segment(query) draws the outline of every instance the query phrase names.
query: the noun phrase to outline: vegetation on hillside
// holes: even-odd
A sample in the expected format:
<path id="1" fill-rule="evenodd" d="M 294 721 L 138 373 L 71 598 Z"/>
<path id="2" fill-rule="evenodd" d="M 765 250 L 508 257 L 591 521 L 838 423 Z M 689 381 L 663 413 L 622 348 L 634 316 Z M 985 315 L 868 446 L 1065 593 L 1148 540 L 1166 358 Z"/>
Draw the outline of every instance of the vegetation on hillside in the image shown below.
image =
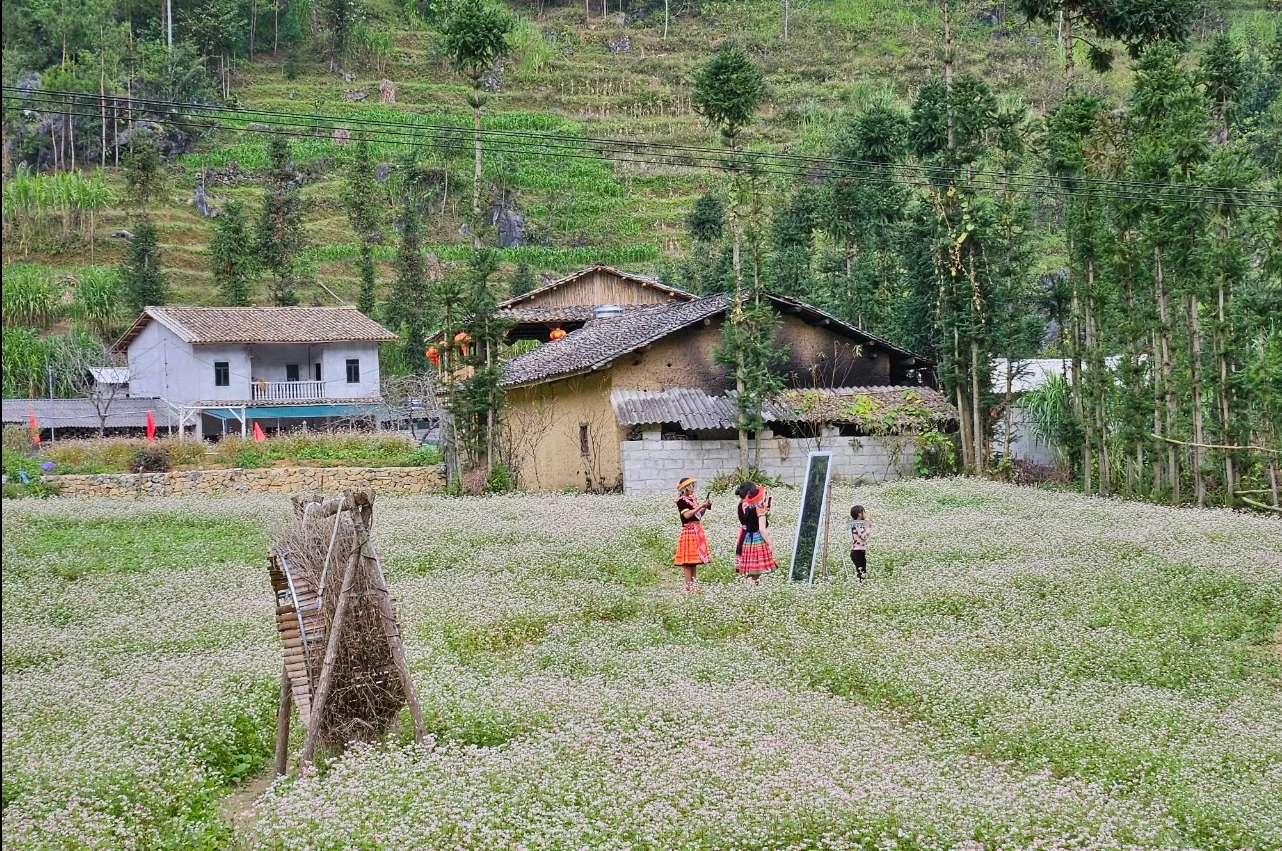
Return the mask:
<path id="1" fill-rule="evenodd" d="M 467 280 L 476 247 L 496 250 L 491 294 L 501 298 L 518 264 L 545 275 L 594 260 L 650 270 L 693 290 L 777 291 L 801 297 L 931 358 L 961 415 L 961 462 L 978 473 L 989 461 L 995 427 L 1010 414 L 1012 376 L 992 376 L 992 358 L 1063 357 L 1071 375 L 1068 415 L 1042 429 L 1058 439 L 1085 489 L 1207 504 L 1277 494 L 1279 333 L 1268 314 L 1281 280 L 1282 30 L 1262 2 L 959 2 L 714 2 L 606 7 L 465 0 L 393 8 L 355 0 L 313 5 L 212 0 L 160 22 L 154 10 L 72 4 L 42 15 L 27 1 L 4 34 L 6 165 L 6 262 L 54 270 L 82 264 L 81 245 L 120 264 L 121 311 L 98 308 L 97 334 L 148 298 L 194 302 L 355 303 L 404 333 L 392 369 L 426 369 L 421 344 L 443 326 L 431 287 Z M 9 325 L 61 330 L 59 272 L 39 273 Z M 744 348 L 729 358 L 741 382 L 765 370 L 742 352 L 770 350 L 769 316 L 739 328 Z M 708 81 L 746 78 L 765 81 L 744 109 L 709 96 Z M 262 210 L 249 227 L 215 225 L 203 213 L 235 210 Z M 242 268 L 228 262 L 243 243 L 253 247 Z"/>

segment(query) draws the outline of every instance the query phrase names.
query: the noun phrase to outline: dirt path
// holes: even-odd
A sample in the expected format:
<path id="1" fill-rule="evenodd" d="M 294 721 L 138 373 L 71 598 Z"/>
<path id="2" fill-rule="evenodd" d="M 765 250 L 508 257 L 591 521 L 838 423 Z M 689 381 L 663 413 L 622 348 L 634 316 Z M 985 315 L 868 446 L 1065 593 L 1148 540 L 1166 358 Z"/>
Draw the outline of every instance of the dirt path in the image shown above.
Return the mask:
<path id="1" fill-rule="evenodd" d="M 239 836 L 252 826 L 254 804 L 275 779 L 274 770 L 270 765 L 266 770 L 253 778 L 226 797 L 222 803 L 223 816 L 231 823 Z"/>

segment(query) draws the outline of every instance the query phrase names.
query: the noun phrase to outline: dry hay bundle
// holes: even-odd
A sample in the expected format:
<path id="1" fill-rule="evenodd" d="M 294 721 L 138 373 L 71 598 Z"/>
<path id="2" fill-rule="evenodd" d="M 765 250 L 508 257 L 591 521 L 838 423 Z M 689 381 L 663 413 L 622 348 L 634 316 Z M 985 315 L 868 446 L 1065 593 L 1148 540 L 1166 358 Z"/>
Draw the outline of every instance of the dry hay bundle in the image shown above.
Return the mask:
<path id="1" fill-rule="evenodd" d="M 285 648 L 287 685 L 316 746 L 336 749 L 352 741 L 371 741 L 390 730 L 408 697 L 397 669 L 393 646 L 399 647 L 399 633 L 383 573 L 369 531 L 372 524 L 372 494 L 362 490 L 325 503 L 318 497 L 295 497 L 297 523 L 282 531 L 272 549 L 273 581 L 278 593 L 278 623 Z M 330 636 L 337 619 L 340 600 L 345 602 L 340 639 L 336 645 L 328 691 L 319 720 L 309 716 L 320 692 Z M 342 593 L 345 576 L 351 579 L 346 594 Z"/>

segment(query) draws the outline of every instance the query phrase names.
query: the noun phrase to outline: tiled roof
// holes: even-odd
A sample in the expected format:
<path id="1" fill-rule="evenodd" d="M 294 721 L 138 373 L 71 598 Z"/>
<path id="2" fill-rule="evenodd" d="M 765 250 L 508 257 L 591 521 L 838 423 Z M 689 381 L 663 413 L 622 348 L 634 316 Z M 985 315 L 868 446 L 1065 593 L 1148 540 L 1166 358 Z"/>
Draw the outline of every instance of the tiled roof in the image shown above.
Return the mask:
<path id="1" fill-rule="evenodd" d="M 926 387 L 876 386 L 784 391 L 777 399 L 762 408 L 765 422 L 790 422 L 859 423 L 860 417 L 882 418 L 896 406 L 924 409 L 938 423 L 956 419 L 956 411 L 938 391 Z M 663 391 L 612 390 L 610 398 L 619 426 L 630 426 L 675 423 L 689 430 L 732 428 L 739 422 L 734 393 L 714 397 L 699 389 L 676 388 Z M 897 427 L 910 427 L 909 417 L 891 413 Z"/>
<path id="2" fill-rule="evenodd" d="M 618 357 L 658 340 L 676 331 L 717 314 L 725 309 L 729 299 L 724 293 L 696 300 L 629 312 L 615 319 L 592 322 L 560 339 L 545 344 L 504 364 L 503 386 L 515 386 L 542 381 L 554 377 L 603 367 Z"/>
<path id="3" fill-rule="evenodd" d="M 147 307 L 141 316 L 113 347 L 117 351 L 123 351 L 151 320 L 159 321 L 185 341 L 192 344 L 241 343 L 283 343 L 376 342 L 395 340 L 395 335 L 353 307 Z"/>
<path id="4" fill-rule="evenodd" d="M 565 323 L 586 322 L 592 319 L 596 305 L 567 305 L 565 306 L 539 307 L 522 307 L 502 308 L 499 312 L 502 317 L 521 323 Z M 624 313 L 664 306 L 662 305 L 621 305 Z"/>
<path id="5" fill-rule="evenodd" d="M 670 286 L 654 278 L 624 271 L 602 264 L 596 264 L 577 270 L 561 278 L 500 303 L 499 308 L 505 308 L 514 306 L 542 294 L 553 290 L 588 274 L 598 271 L 604 271 L 615 275 L 622 279 L 634 282 L 647 287 L 653 287 L 667 293 L 672 297 L 692 301 L 699 297 L 695 295 Z"/>
<path id="6" fill-rule="evenodd" d="M 700 321 L 718 315 L 730 304 L 730 296 L 724 293 L 705 297 L 691 302 L 672 303 L 629 312 L 616 319 L 592 322 L 560 339 L 543 345 L 508 362 L 504 367 L 503 386 L 518 386 L 604 367 L 617 358 Z M 793 299 L 771 295 L 770 299 L 778 310 L 798 315 L 813 324 L 820 324 L 853 338 L 926 366 L 930 365 L 929 361 L 883 339 L 867 333 L 817 308 Z"/>
<path id="7" fill-rule="evenodd" d="M 4 399 L 2 403 L 2 419 L 5 424 L 28 425 L 29 412 L 34 412 L 39 428 L 100 428 L 100 418 L 93 402 L 87 398 L 47 399 Z M 177 417 L 165 402 L 159 399 L 135 398 L 120 395 L 107 405 L 106 428 L 144 428 L 146 423 L 146 414 L 150 409 L 157 427 L 177 426 Z"/>

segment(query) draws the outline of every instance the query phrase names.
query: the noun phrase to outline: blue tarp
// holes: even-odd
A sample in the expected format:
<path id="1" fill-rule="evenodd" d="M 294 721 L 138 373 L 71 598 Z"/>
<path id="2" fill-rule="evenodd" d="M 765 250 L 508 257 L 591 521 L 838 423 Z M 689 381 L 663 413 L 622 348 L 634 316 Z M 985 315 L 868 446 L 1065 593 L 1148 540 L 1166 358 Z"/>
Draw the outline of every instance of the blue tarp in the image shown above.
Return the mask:
<path id="1" fill-rule="evenodd" d="M 248 420 L 285 419 L 313 419 L 329 417 L 347 417 L 375 414 L 379 410 L 375 405 L 343 404 L 324 405 L 252 406 L 246 408 L 246 416 Z M 203 409 L 202 413 L 225 420 L 239 420 L 239 409 L 223 408 Z"/>

